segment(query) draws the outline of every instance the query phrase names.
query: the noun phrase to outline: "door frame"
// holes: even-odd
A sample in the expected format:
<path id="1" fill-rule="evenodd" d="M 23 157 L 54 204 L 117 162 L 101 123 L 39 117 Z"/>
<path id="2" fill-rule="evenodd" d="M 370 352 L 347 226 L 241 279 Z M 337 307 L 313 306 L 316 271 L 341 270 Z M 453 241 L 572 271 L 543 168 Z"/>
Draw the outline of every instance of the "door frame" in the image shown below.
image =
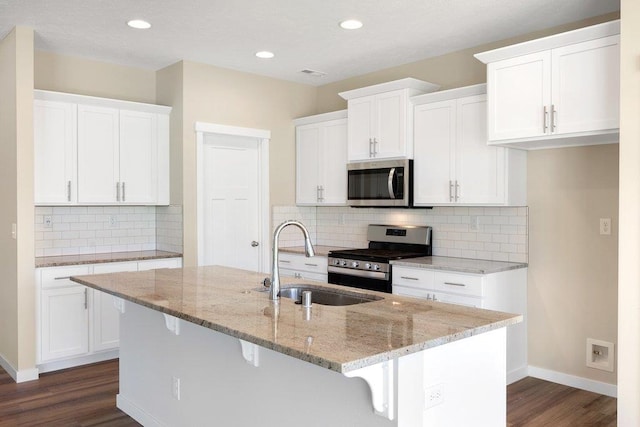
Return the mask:
<path id="1" fill-rule="evenodd" d="M 259 262 L 259 271 L 265 273 L 269 271 L 270 254 L 269 249 L 271 227 L 270 222 L 269 177 L 269 144 L 271 136 L 271 132 L 267 130 L 230 126 L 203 122 L 195 122 L 197 153 L 196 165 L 197 173 L 197 230 L 204 230 L 204 211 L 205 207 L 204 194 L 204 171 L 203 167 L 204 157 L 203 152 L 204 148 L 205 134 L 216 134 L 228 136 L 237 136 L 255 138 L 258 143 L 259 180 L 258 199 L 258 206 L 260 217 L 259 224 L 260 253 Z M 197 231 L 198 266 L 204 265 L 204 234 Z"/>

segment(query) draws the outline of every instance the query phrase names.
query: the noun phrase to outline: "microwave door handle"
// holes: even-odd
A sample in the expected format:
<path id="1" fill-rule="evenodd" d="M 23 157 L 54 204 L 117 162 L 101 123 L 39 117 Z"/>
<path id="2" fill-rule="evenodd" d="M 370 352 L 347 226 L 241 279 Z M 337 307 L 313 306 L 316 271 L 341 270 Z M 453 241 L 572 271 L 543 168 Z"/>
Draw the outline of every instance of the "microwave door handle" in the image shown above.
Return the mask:
<path id="1" fill-rule="evenodd" d="M 390 199 L 395 199 L 394 186 L 393 186 L 396 170 L 396 168 L 391 168 L 389 172 L 388 181 L 388 187 L 389 195 Z"/>

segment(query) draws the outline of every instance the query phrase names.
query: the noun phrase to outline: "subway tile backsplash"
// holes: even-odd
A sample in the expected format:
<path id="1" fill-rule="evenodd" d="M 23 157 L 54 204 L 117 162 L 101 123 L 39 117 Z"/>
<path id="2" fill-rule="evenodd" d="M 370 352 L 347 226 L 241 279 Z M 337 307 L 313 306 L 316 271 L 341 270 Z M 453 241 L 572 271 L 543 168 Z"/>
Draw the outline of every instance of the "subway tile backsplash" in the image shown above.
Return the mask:
<path id="1" fill-rule="evenodd" d="M 152 206 L 71 206 L 67 207 L 35 207 L 35 257 L 148 250 L 165 250 L 182 253 L 182 206 L 156 207 Z M 49 216 L 52 221 L 48 224 L 44 222 Z"/>
<path id="2" fill-rule="evenodd" d="M 274 227 L 286 219 L 298 219 L 304 223 L 315 238 L 314 243 L 320 245 L 347 247 L 364 247 L 368 244 L 366 234 L 368 224 L 428 225 L 433 226 L 433 255 L 515 262 L 528 262 L 528 207 L 435 207 L 431 209 L 384 209 L 337 207 L 316 207 L 274 206 L 272 218 Z M 303 246 L 302 234 L 295 228 L 291 227 L 282 231 L 280 246 Z"/>

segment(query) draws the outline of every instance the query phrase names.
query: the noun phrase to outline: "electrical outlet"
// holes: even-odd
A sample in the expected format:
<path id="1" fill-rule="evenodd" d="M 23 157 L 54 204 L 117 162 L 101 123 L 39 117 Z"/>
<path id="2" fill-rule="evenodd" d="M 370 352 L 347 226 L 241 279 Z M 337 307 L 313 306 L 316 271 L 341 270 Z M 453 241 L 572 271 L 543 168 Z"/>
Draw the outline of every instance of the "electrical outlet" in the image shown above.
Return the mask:
<path id="1" fill-rule="evenodd" d="M 480 225 L 480 221 L 479 216 L 475 215 L 474 215 L 470 217 L 470 230 L 473 231 L 479 231 Z"/>
<path id="2" fill-rule="evenodd" d="M 603 235 L 610 235 L 611 233 L 611 218 L 600 218 L 600 234 Z"/>
<path id="3" fill-rule="evenodd" d="M 430 387 L 425 389 L 425 409 L 426 409 L 442 404 L 444 401 L 444 384 L 441 383 Z"/>
<path id="4" fill-rule="evenodd" d="M 117 226 L 117 219 L 116 215 L 110 215 L 109 218 L 109 224 L 111 228 L 113 228 Z"/>
<path id="5" fill-rule="evenodd" d="M 586 366 L 593 368 L 613 372 L 614 368 L 615 349 L 613 343 L 589 338 L 587 338 L 587 343 Z"/>
<path id="6" fill-rule="evenodd" d="M 180 378 L 174 377 L 172 377 L 172 395 L 174 399 L 179 400 L 180 400 L 181 389 Z"/>
<path id="7" fill-rule="evenodd" d="M 51 228 L 52 226 L 52 216 L 50 215 L 45 215 L 43 219 L 43 224 L 45 228 Z"/>

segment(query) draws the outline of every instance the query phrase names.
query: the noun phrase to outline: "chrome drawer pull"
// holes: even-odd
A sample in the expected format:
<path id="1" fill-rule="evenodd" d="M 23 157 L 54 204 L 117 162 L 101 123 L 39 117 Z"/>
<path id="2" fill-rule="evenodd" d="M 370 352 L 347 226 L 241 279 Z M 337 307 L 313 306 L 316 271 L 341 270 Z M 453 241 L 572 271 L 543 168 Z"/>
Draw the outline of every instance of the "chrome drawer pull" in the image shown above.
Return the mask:
<path id="1" fill-rule="evenodd" d="M 305 263 L 304 265 L 314 267 L 318 267 L 318 264 L 309 263 Z"/>
<path id="2" fill-rule="evenodd" d="M 445 285 L 449 285 L 453 286 L 464 287 L 467 285 L 465 284 L 449 282 L 444 282 Z"/>
<path id="3" fill-rule="evenodd" d="M 54 280 L 66 280 L 70 279 L 71 276 L 66 276 L 62 277 L 55 277 Z"/>
<path id="4" fill-rule="evenodd" d="M 414 280 L 416 281 L 420 279 L 417 278 L 405 276 L 401 276 L 402 279 L 410 280 Z"/>
<path id="5" fill-rule="evenodd" d="M 290 263 L 290 261 L 286 260 L 279 260 L 280 263 Z"/>

